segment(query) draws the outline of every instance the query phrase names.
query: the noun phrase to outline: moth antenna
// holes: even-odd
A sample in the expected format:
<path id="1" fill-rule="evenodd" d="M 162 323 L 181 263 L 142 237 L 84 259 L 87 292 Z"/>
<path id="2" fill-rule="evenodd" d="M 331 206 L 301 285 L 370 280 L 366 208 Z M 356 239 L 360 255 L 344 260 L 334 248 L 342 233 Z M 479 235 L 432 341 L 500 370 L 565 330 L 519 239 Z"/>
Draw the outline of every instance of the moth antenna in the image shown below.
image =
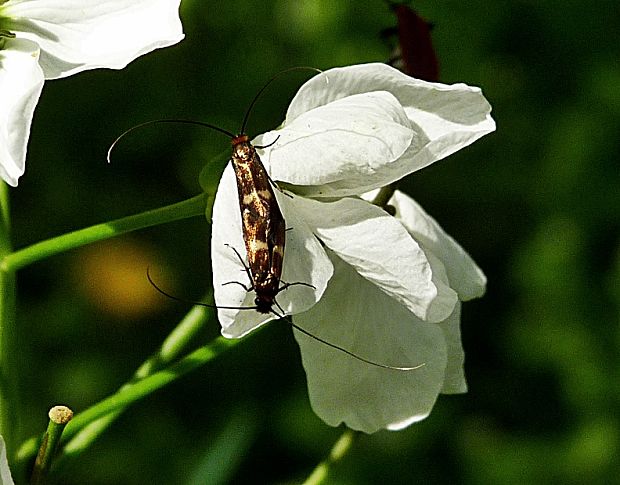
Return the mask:
<path id="1" fill-rule="evenodd" d="M 107 162 L 111 163 L 111 152 L 121 139 L 122 139 L 127 135 L 136 130 L 152 124 L 165 123 L 173 123 L 197 125 L 200 126 L 215 130 L 231 138 L 235 138 L 235 135 L 228 131 L 209 123 L 194 120 L 180 119 L 158 119 L 144 122 L 136 125 L 130 128 L 125 131 L 115 139 L 108 149 L 107 156 Z"/>
<path id="2" fill-rule="evenodd" d="M 257 307 L 247 307 L 229 306 L 225 306 L 210 304 L 193 300 L 186 299 L 178 297 L 167 292 L 160 287 L 153 279 L 150 273 L 150 269 L 151 268 L 147 267 L 147 278 L 149 282 L 153 287 L 157 291 L 161 294 L 173 300 L 181 302 L 205 307 L 209 308 L 222 309 L 247 310 L 256 310 Z"/>
<path id="3" fill-rule="evenodd" d="M 283 314 L 278 313 L 272 309 L 269 311 L 278 318 L 286 321 L 293 328 L 299 331 L 305 335 L 321 343 L 346 354 L 364 363 L 385 369 L 401 371 L 409 371 L 418 369 L 426 365 L 425 363 L 412 367 L 400 366 L 393 366 L 372 361 L 359 356 L 352 352 L 335 344 L 329 342 L 313 334 L 294 323 L 291 319 L 284 315 L 284 311 L 278 303 L 274 302 Z M 150 268 L 147 266 L 147 277 L 149 282 L 159 293 L 169 298 L 179 302 L 192 304 L 210 308 L 221 309 L 250 310 L 256 310 L 256 307 L 221 306 L 180 298 L 167 292 L 157 285 L 150 274 Z"/>
<path id="4" fill-rule="evenodd" d="M 144 122 L 136 125 L 126 130 L 114 140 L 108 149 L 107 154 L 107 162 L 111 164 L 111 154 L 116 145 L 127 135 L 136 130 L 152 124 L 165 123 L 169 123 L 190 124 L 205 127 L 219 132 L 233 139 L 236 135 L 228 131 L 210 123 L 193 120 L 183 119 L 158 119 Z M 282 75 L 289 72 L 297 70 L 310 70 L 319 73 L 323 73 L 323 71 L 317 68 L 306 66 L 297 66 L 280 71 L 269 80 L 264 85 L 253 98 L 248 108 L 244 117 L 240 133 L 244 133 L 251 111 L 261 95 L 269 85 Z M 330 82 L 326 76 L 326 83 Z"/>
<path id="5" fill-rule="evenodd" d="M 272 309 L 271 313 L 277 316 L 277 317 L 286 321 L 295 329 L 307 336 L 321 343 L 346 354 L 364 363 L 381 368 L 400 371 L 409 371 L 416 370 L 427 365 L 424 363 L 411 367 L 405 366 L 393 366 L 372 361 L 356 354 L 344 348 L 323 339 L 300 327 L 287 317 L 284 315 L 280 315 Z"/>
<path id="6" fill-rule="evenodd" d="M 269 79 L 257 93 L 252 100 L 245 114 L 241 128 L 240 133 L 245 133 L 245 131 L 250 114 L 254 106 L 262 94 L 267 88 L 270 84 L 283 75 L 289 72 L 297 70 L 310 70 L 320 74 L 324 72 L 317 68 L 306 66 L 298 66 L 282 70 Z"/>

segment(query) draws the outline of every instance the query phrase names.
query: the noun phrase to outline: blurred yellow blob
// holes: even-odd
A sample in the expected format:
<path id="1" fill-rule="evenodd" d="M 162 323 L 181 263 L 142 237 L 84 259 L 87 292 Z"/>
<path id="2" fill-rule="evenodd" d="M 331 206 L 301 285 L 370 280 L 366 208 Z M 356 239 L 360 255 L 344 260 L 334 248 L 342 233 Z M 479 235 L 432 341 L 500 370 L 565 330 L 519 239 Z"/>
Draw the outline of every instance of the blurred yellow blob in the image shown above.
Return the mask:
<path id="1" fill-rule="evenodd" d="M 101 311 L 119 319 L 137 319 L 157 313 L 167 304 L 166 299 L 154 289 L 147 279 L 147 267 L 151 270 L 156 280 L 164 287 L 172 290 L 173 284 L 170 272 L 162 270 L 161 258 L 156 250 L 147 243 L 134 239 L 125 238 L 106 241 L 87 246 L 77 253 L 72 272 L 80 289 L 88 300 Z"/>

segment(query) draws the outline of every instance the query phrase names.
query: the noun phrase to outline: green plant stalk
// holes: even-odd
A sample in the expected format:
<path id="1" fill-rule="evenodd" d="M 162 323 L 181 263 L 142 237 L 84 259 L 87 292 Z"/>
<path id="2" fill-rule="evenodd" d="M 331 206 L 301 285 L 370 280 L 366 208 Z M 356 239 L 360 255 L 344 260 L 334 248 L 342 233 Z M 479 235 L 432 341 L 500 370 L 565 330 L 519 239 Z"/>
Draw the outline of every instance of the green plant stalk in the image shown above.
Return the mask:
<path id="1" fill-rule="evenodd" d="M 16 434 L 19 427 L 19 415 L 17 411 L 19 407 L 18 388 L 17 333 L 17 328 L 15 322 L 15 274 L 11 272 L 0 271 L 0 432 L 6 443 L 8 453 L 12 450 L 17 438 Z"/>
<path id="2" fill-rule="evenodd" d="M 212 309 L 201 306 L 194 306 L 164 341 L 159 350 L 143 363 L 134 374 L 132 380 L 120 388 L 119 392 L 127 389 L 136 383 L 168 365 L 180 357 L 195 336 L 212 314 Z M 124 408 L 113 412 L 89 424 L 79 431 L 65 446 L 61 456 L 56 460 L 57 466 L 64 466 L 64 462 L 78 456 L 92 444 L 123 412 Z M 207 300 L 211 299 L 210 295 Z"/>
<path id="3" fill-rule="evenodd" d="M 204 193 L 187 200 L 134 215 L 121 218 L 113 221 L 92 226 L 36 243 L 22 249 L 4 255 L 0 263 L 0 271 L 15 271 L 35 262 L 84 245 L 116 236 L 128 232 L 148 227 L 204 214 L 207 197 Z"/>
<path id="4" fill-rule="evenodd" d="M 15 274 L 17 270 L 35 262 L 84 245 L 116 236 L 128 232 L 151 226 L 204 214 L 208 194 L 201 194 L 181 202 L 112 221 L 92 226 L 30 245 L 13 253 L 10 241 L 10 225 L 7 184 L 0 183 L 0 433 L 5 439 L 10 457 L 15 448 L 17 436 L 19 413 L 16 411 L 18 407 L 18 392 L 19 373 L 16 367 L 16 353 L 17 339 L 15 321 Z"/>
<path id="5" fill-rule="evenodd" d="M 204 215 L 208 194 L 204 193 L 181 202 L 112 221 L 92 226 L 30 245 L 12 253 L 9 237 L 9 222 L 8 193 L 6 185 L 0 183 L 0 378 L 0 432 L 5 438 L 9 456 L 13 456 L 16 445 L 15 431 L 19 415 L 16 411 L 17 405 L 18 374 L 15 370 L 15 354 L 12 350 L 15 346 L 16 339 L 14 322 L 15 306 L 15 272 L 19 269 L 38 261 L 87 244 L 106 239 L 128 232 L 164 223 L 191 217 Z M 26 441 L 36 445 L 37 438 Z M 17 453 L 18 461 L 24 444 Z"/>
<path id="6" fill-rule="evenodd" d="M 174 381 L 191 371 L 209 362 L 238 343 L 241 339 L 228 339 L 220 336 L 208 344 L 194 351 L 176 363 L 165 369 L 157 372 L 137 382 L 125 389 L 105 399 L 88 409 L 76 415 L 65 431 L 65 438 L 70 439 L 80 430 L 97 419 L 109 413 L 122 409 Z"/>
<path id="7" fill-rule="evenodd" d="M 49 423 L 46 432 L 43 437 L 35 462 L 31 478 L 30 485 L 41 485 L 45 482 L 57 449 L 63 431 L 67 423 L 72 419 L 73 415 L 72 411 L 66 406 L 56 406 L 49 411 Z"/>
<path id="8" fill-rule="evenodd" d="M 0 252 L 2 255 L 9 254 L 12 249 L 10 238 L 10 212 L 8 186 L 4 182 L 0 181 Z"/>
<path id="9" fill-rule="evenodd" d="M 164 370 L 159 371 L 123 389 L 76 415 L 66 428 L 63 434 L 63 440 L 70 440 L 78 434 L 84 428 L 99 419 L 111 413 L 122 411 L 135 402 L 149 395 L 191 371 L 211 361 L 240 342 L 246 339 L 228 339 L 220 336 L 208 344 L 192 352 L 182 359 Z M 33 437 L 22 444 L 16 458 L 21 464 L 36 454 L 40 438 Z"/>
<path id="10" fill-rule="evenodd" d="M 347 428 L 333 446 L 327 458 L 318 465 L 307 479 L 303 483 L 303 485 L 318 485 L 325 482 L 328 477 L 331 466 L 343 458 L 351 448 L 355 437 L 357 433 Z"/>
<path id="11" fill-rule="evenodd" d="M 0 268 L 0 434 L 5 439 L 8 455 L 15 449 L 19 423 L 19 412 L 18 389 L 19 375 L 17 365 L 17 329 L 15 317 L 15 299 L 16 295 L 15 288 L 15 272 L 10 269 Z M 0 258 L 11 253 L 10 230 L 10 215 L 8 186 L 0 180 Z"/>
<path id="12" fill-rule="evenodd" d="M 377 194 L 372 202 L 372 204 L 376 205 L 380 207 L 385 208 L 396 190 L 398 189 L 399 182 L 394 182 L 390 184 L 381 188 Z"/>

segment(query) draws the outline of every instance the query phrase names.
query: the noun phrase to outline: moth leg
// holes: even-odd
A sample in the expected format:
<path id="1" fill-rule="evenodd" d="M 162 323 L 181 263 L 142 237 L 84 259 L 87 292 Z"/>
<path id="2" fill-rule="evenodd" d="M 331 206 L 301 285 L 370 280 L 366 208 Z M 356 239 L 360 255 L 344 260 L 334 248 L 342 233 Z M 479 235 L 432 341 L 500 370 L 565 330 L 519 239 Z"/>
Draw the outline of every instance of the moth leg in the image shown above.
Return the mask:
<path id="1" fill-rule="evenodd" d="M 285 282 L 280 281 L 284 284 L 278 289 L 278 293 L 279 293 L 287 289 L 292 286 L 304 286 L 309 287 L 313 289 L 317 288 L 313 285 L 308 283 L 302 282 L 284 283 Z"/>
<path id="2" fill-rule="evenodd" d="M 279 315 L 275 314 L 280 318 L 286 318 L 286 313 L 279 303 L 274 299 L 274 303 L 281 313 L 281 315 Z M 275 313 L 274 311 L 273 313 Z"/>
<path id="3" fill-rule="evenodd" d="M 237 284 L 241 286 L 246 292 L 249 292 L 254 290 L 254 288 L 253 286 L 249 288 L 247 286 L 240 282 L 236 281 L 228 281 L 230 282 L 222 283 L 222 287 L 223 286 L 231 284 Z"/>
<path id="4" fill-rule="evenodd" d="M 229 248 L 235 253 L 239 260 L 242 265 L 243 265 L 245 269 L 249 271 L 249 269 L 245 263 L 242 257 L 236 248 L 227 243 L 225 243 L 225 246 Z"/>
<path id="5" fill-rule="evenodd" d="M 244 269 L 249 281 L 253 284 L 249 288 L 245 285 L 239 282 L 235 281 L 228 282 L 223 284 L 224 285 L 234 283 L 241 285 L 247 292 L 254 290 L 254 285 L 249 266 L 245 262 L 240 254 L 237 249 L 225 242 L 225 245 L 234 251 Z"/>

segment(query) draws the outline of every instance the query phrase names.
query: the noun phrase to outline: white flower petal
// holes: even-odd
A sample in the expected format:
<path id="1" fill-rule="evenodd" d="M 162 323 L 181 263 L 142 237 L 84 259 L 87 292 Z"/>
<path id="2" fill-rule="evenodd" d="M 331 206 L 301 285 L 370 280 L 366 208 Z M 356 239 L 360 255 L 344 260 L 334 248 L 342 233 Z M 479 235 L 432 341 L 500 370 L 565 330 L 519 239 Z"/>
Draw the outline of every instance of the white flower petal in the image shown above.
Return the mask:
<path id="1" fill-rule="evenodd" d="M 85 70 L 103 67 L 107 68 L 120 69 L 136 58 L 155 49 L 171 45 L 184 38 L 178 12 L 181 0 L 10 0 L 2 6 L 2 15 L 8 18 L 7 28 L 21 37 L 30 39 L 41 46 L 41 65 L 47 79 L 65 77 Z"/>
<path id="2" fill-rule="evenodd" d="M 392 366 L 424 366 L 416 370 L 402 371 L 379 368 L 362 362 L 296 331 L 295 336 L 300 346 L 303 364 L 306 371 L 312 409 L 328 424 L 334 426 L 344 423 L 350 428 L 370 433 L 383 429 L 400 429 L 405 425 L 423 419 L 430 413 L 442 385 L 447 357 L 443 333 L 437 325 L 423 322 L 359 275 L 348 265 L 334 258 L 335 274 L 320 302 L 308 311 L 295 317 L 295 322 L 315 335 L 371 361 Z"/>
<path id="3" fill-rule="evenodd" d="M 213 219 L 211 249 L 212 255 L 214 295 L 217 306 L 236 306 L 254 308 L 255 292 L 248 292 L 239 284 L 223 284 L 234 280 L 250 288 L 251 284 L 240 260 L 231 248 L 235 248 L 246 261 L 246 251 L 241 228 L 241 220 L 236 182 L 232 166 L 228 165 L 223 173 L 213 206 Z M 333 267 L 324 250 L 305 223 L 297 218 L 288 196 L 275 190 L 277 200 L 286 222 L 287 229 L 282 279 L 282 284 L 299 282 L 313 285 L 314 289 L 304 285 L 295 285 L 279 293 L 276 301 L 288 316 L 306 310 L 315 304 L 321 297 L 333 272 Z M 227 337 L 240 337 L 266 322 L 275 318 L 273 314 L 261 314 L 254 310 L 220 309 L 218 313 L 223 335 Z M 273 309 L 280 314 L 278 308 Z"/>
<path id="4" fill-rule="evenodd" d="M 359 193 L 360 187 L 380 187 L 386 183 L 374 174 L 381 173 L 381 167 L 399 158 L 412 143 L 414 133 L 403 109 L 394 96 L 386 92 L 373 92 L 347 97 L 304 113 L 281 129 L 265 134 L 256 143 L 260 145 L 267 145 L 277 138 L 274 144 L 265 150 L 264 160 L 268 161 L 270 173 L 274 180 L 300 185 L 324 186 L 328 184 L 343 189 L 349 188 L 350 193 Z M 326 188 L 323 196 L 334 190 Z M 320 187 L 313 192 L 321 191 Z"/>
<path id="5" fill-rule="evenodd" d="M 465 301 L 482 296 L 485 291 L 486 277 L 473 260 L 453 238 L 446 234 L 436 221 L 430 216 L 410 197 L 397 190 L 389 203 L 396 207 L 396 217 L 401 221 L 408 231 L 427 253 L 432 253 L 442 262 L 445 267 L 451 287 L 456 290 L 461 301 Z"/>
<path id="6" fill-rule="evenodd" d="M 441 394 L 454 394 L 467 392 L 467 386 L 464 371 L 464 362 L 465 356 L 461 341 L 460 323 L 461 303 L 458 302 L 452 315 L 444 321 L 437 324 L 443 332 L 447 346 L 447 353 L 448 359 L 445 374 L 443 386 L 441 390 Z"/>
<path id="7" fill-rule="evenodd" d="M 354 198 L 346 198 L 331 202 L 323 202 L 296 197 L 293 202 L 297 210 L 320 240 L 346 262 L 354 267 L 362 276 L 375 284 L 383 291 L 404 305 L 420 318 L 430 322 L 442 321 L 450 315 L 456 302 L 456 294 L 452 299 L 452 305 L 447 304 L 451 297 L 449 288 L 439 293 L 437 287 L 434 283 L 432 268 L 424 252 L 408 233 L 401 223 L 381 209 L 365 201 Z M 442 298 L 440 304 L 435 304 L 438 296 Z"/>
<path id="8" fill-rule="evenodd" d="M 14 482 L 12 478 L 8 464 L 6 449 L 6 446 L 3 438 L 0 435 L 0 485 L 14 485 Z"/>
<path id="9" fill-rule="evenodd" d="M 436 256 L 422 248 L 431 267 L 432 277 L 432 281 L 437 289 L 437 296 L 432 302 L 428 311 L 428 316 L 426 320 L 430 322 L 439 322 L 445 320 L 453 311 L 458 302 L 458 295 L 450 286 L 445 266 Z"/>
<path id="10" fill-rule="evenodd" d="M 311 79 L 302 86 L 289 106 L 285 126 L 291 123 L 306 112 L 348 96 L 375 91 L 386 91 L 392 93 L 403 106 L 416 132 L 414 142 L 399 161 L 383 166 L 380 176 L 385 180 L 384 185 L 399 179 L 412 172 L 420 169 L 472 143 L 479 138 L 495 130 L 495 124 L 490 114 L 491 107 L 478 88 L 460 84 L 448 85 L 423 81 L 410 77 L 387 65 L 375 63 L 331 69 Z M 330 196 L 339 195 L 335 191 Z"/>
<path id="11" fill-rule="evenodd" d="M 34 111 L 44 83 L 43 74 L 38 63 L 39 50 L 37 45 L 29 40 L 5 38 L 4 48 L 0 50 L 0 175 L 10 186 L 16 186 L 19 178 L 24 172 L 25 168 L 26 150 Z"/>

